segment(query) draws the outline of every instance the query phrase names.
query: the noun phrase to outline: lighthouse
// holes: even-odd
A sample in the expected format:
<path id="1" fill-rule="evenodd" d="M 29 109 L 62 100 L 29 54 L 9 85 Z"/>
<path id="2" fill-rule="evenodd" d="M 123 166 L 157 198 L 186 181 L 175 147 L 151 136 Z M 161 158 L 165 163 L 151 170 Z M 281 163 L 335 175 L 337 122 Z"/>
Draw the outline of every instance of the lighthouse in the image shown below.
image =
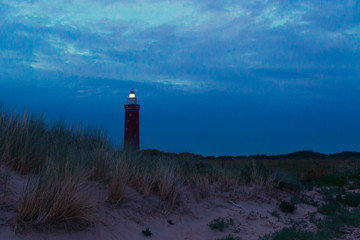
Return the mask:
<path id="1" fill-rule="evenodd" d="M 124 148 L 128 148 L 139 149 L 139 113 L 140 105 L 137 104 L 137 99 L 134 91 L 132 89 L 128 97 L 128 104 L 125 104 L 125 119 L 124 140 Z"/>

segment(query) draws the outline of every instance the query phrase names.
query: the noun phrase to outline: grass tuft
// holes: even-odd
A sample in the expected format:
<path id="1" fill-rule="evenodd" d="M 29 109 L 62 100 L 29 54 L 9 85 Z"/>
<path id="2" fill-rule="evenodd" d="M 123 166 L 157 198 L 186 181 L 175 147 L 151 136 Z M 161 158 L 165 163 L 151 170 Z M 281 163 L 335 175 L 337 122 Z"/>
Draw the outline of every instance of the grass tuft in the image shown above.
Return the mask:
<path id="1" fill-rule="evenodd" d="M 86 189 L 85 176 L 81 173 L 74 174 L 68 165 L 61 166 L 49 163 L 47 167 L 41 171 L 39 176 L 29 180 L 22 193 L 19 200 L 17 212 L 17 226 L 24 226 L 28 225 L 33 226 L 42 226 L 61 223 L 65 224 L 71 222 L 73 226 L 77 224 L 77 226 L 86 226 L 93 222 L 92 213 L 93 207 L 89 200 L 89 197 L 86 193 Z"/>
<path id="2" fill-rule="evenodd" d="M 130 177 L 128 164 L 121 159 L 115 159 L 112 165 L 111 179 L 109 185 L 108 197 L 108 201 L 113 204 L 119 204 L 124 200 L 126 191 L 126 186 L 128 183 Z"/>

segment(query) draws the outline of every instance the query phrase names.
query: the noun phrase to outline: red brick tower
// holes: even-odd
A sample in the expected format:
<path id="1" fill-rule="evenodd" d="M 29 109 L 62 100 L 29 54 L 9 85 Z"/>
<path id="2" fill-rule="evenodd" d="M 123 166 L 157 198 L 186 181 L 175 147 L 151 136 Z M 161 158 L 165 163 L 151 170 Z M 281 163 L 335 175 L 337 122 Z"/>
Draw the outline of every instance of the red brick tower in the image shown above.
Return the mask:
<path id="1" fill-rule="evenodd" d="M 124 141 L 124 148 L 128 148 L 128 147 L 132 148 L 139 149 L 139 113 L 140 105 L 136 104 L 137 103 L 137 99 L 133 90 L 131 90 L 131 91 L 128 98 L 128 104 L 125 104 L 125 120 Z"/>

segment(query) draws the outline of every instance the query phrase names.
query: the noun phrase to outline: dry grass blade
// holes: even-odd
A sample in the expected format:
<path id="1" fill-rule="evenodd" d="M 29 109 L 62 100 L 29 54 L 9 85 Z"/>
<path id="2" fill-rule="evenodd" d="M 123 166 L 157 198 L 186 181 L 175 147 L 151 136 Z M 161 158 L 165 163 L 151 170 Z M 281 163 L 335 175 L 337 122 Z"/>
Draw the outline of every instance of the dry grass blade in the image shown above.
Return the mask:
<path id="1" fill-rule="evenodd" d="M 178 198 L 180 191 L 180 181 L 176 176 L 175 172 L 175 168 L 173 166 L 166 164 L 159 164 L 157 168 L 157 172 L 156 173 L 158 181 L 157 182 L 157 188 L 159 197 L 163 200 L 165 200 L 169 203 L 169 207 L 172 208 L 174 207 Z"/>
<path id="2" fill-rule="evenodd" d="M 111 180 L 109 185 L 108 200 L 113 204 L 118 204 L 122 202 L 124 200 L 125 196 L 126 186 L 128 182 L 130 177 L 129 168 L 127 164 L 119 159 L 113 163 L 113 170 L 111 176 Z"/>
<path id="3" fill-rule="evenodd" d="M 86 225 L 92 223 L 92 216 L 91 211 L 93 207 L 86 193 L 85 177 L 81 177 L 83 174 L 72 174 L 68 166 L 63 166 L 50 164 L 50 166 L 41 172 L 39 177 L 29 180 L 22 193 L 18 205 L 18 211 L 17 224 L 34 226 L 54 224 L 70 222 L 79 224 L 77 226 Z"/>

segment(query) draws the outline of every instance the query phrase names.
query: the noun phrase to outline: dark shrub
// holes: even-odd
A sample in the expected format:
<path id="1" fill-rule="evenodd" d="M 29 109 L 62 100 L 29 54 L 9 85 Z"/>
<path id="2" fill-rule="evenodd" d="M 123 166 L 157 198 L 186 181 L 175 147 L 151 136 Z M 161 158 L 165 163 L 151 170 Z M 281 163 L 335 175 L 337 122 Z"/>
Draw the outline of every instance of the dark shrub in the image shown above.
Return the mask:
<path id="1" fill-rule="evenodd" d="M 295 207 L 294 203 L 288 202 L 284 200 L 280 202 L 279 206 L 280 208 L 283 212 L 292 213 L 295 211 Z"/>
<path id="2" fill-rule="evenodd" d="M 234 222 L 232 218 L 220 218 L 222 217 L 214 219 L 207 225 L 212 229 L 215 229 L 220 231 L 221 233 L 226 227 L 227 229 L 230 225 L 233 226 L 234 224 Z"/>

